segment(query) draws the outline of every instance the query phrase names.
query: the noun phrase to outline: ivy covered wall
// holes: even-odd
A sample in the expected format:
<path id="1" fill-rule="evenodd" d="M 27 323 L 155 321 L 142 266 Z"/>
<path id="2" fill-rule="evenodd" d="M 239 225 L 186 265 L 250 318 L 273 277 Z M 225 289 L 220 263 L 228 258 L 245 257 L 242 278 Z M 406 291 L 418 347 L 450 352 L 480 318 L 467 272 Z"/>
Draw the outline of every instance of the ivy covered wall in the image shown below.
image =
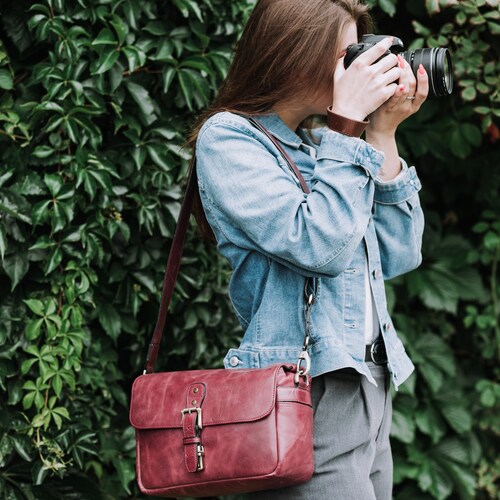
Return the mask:
<path id="1" fill-rule="evenodd" d="M 127 421 L 130 384 L 142 368 L 156 314 L 163 271 L 179 206 L 190 153 L 182 146 L 195 114 L 209 102 L 228 68 L 232 47 L 254 2 L 250 0 L 19 0 L 0 2 L 0 499 L 101 499 L 140 498 L 134 480 L 134 434 Z M 418 113 L 399 128 L 401 153 L 416 166 L 424 185 L 422 196 L 427 222 L 423 265 L 417 270 L 388 284 L 390 307 L 417 371 L 394 398 L 393 444 L 395 459 L 395 499 L 498 498 L 500 466 L 498 451 L 500 391 L 499 376 L 500 345 L 498 264 L 500 257 L 500 206 L 498 56 L 499 0 L 370 0 L 379 33 L 399 35 L 409 47 L 448 46 L 454 55 L 456 89 L 452 97 L 428 101 Z M 241 334 L 226 298 L 227 265 L 191 231 L 158 368 L 218 367 L 227 348 L 236 344 Z"/>

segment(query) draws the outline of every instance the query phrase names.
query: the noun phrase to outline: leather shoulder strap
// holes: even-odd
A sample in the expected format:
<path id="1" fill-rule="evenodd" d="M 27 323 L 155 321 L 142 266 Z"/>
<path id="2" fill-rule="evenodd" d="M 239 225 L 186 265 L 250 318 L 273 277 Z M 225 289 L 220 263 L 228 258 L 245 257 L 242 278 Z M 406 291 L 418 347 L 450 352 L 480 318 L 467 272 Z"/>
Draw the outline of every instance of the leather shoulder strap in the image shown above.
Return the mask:
<path id="1" fill-rule="evenodd" d="M 144 373 L 153 373 L 165 325 L 169 307 L 178 275 L 187 230 L 195 191 L 197 187 L 196 176 L 196 162 L 195 157 L 193 157 L 184 198 L 173 239 L 171 249 L 168 257 L 160 302 L 160 307 L 154 331 L 149 347 L 145 366 Z M 299 170 L 293 161 L 278 142 L 265 127 L 256 120 L 250 117 L 244 116 L 247 119 L 267 136 L 268 136 L 277 148 L 291 170 L 298 179 L 302 188 L 305 193 L 310 193 L 309 189 L 304 179 Z"/>
<path id="2" fill-rule="evenodd" d="M 279 151 L 282 156 L 287 164 L 288 167 L 298 180 L 304 193 L 308 194 L 310 191 L 308 186 L 305 180 L 296 165 L 275 137 L 259 122 L 255 118 L 247 116 L 243 116 L 258 129 L 266 135 L 273 143 Z"/>

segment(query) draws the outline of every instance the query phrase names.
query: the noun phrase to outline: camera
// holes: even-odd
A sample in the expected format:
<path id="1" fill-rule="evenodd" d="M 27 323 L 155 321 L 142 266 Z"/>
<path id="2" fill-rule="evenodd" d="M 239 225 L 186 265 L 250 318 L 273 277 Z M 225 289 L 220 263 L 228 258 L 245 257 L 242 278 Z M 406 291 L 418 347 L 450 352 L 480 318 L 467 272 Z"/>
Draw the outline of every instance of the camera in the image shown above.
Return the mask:
<path id="1" fill-rule="evenodd" d="M 402 40 L 393 36 L 393 44 L 389 49 L 382 57 L 391 53 L 402 56 L 409 64 L 416 78 L 419 65 L 422 64 L 429 77 L 429 96 L 445 96 L 452 93 L 453 87 L 452 59 L 449 50 L 445 48 L 427 48 L 405 51 Z M 382 35 L 367 34 L 362 37 L 361 43 L 351 45 L 347 47 L 344 61 L 345 69 L 361 54 L 388 36 Z"/>

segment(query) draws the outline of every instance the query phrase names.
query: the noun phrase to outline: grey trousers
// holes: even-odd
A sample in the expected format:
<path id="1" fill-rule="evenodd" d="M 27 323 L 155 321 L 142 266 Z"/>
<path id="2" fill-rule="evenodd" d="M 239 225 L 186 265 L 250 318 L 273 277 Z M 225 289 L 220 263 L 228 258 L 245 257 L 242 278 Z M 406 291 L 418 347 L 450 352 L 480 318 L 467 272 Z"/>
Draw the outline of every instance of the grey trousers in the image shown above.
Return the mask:
<path id="1" fill-rule="evenodd" d="M 298 486 L 249 494 L 247 498 L 253 500 L 389 500 L 392 496 L 392 477 L 393 467 L 389 436 L 392 414 L 392 405 L 389 388 L 389 381 L 386 368 L 369 363 L 370 369 L 379 387 L 376 387 L 352 369 L 345 369 L 323 375 L 313 379 L 312 394 L 314 413 L 314 449 L 315 471 L 311 481 Z"/>

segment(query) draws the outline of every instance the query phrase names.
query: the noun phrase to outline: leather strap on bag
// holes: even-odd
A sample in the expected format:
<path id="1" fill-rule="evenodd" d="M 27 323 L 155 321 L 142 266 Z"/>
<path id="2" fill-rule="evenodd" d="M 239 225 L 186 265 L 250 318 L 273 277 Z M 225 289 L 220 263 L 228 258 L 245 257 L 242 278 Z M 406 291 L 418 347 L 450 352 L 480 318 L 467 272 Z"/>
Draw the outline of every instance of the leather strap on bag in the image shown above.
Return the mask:
<path id="1" fill-rule="evenodd" d="M 148 351 L 144 370 L 144 374 L 153 373 L 165 325 L 169 307 L 180 268 L 180 264 L 194 196 L 197 187 L 196 176 L 196 164 L 195 155 L 193 157 L 185 193 L 166 266 L 159 311 L 155 327 Z M 255 119 L 249 116 L 239 115 L 244 117 L 271 140 L 285 160 L 289 169 L 297 178 L 304 193 L 308 194 L 310 191 L 301 173 L 293 161 L 279 143 L 265 127 Z M 310 362 L 307 347 L 309 341 L 308 320 L 306 326 L 306 334 L 303 349 L 299 358 L 297 376 L 307 373 Z M 306 305 L 309 317 L 311 306 L 314 302 L 315 292 L 317 286 L 316 279 L 313 290 L 309 294 L 309 277 L 306 282 Z M 305 371 L 301 369 L 301 360 L 306 360 L 306 367 Z"/>

